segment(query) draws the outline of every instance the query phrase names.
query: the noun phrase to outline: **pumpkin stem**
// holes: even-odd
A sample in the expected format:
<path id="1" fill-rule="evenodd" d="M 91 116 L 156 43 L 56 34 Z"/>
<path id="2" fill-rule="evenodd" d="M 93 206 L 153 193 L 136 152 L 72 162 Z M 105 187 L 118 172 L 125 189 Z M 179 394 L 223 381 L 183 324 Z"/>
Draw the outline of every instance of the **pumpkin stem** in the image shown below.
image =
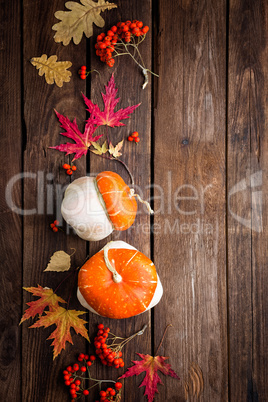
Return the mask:
<path id="1" fill-rule="evenodd" d="M 151 207 L 148 201 L 141 200 L 143 199 L 137 194 L 135 194 L 135 190 L 134 189 L 130 189 L 130 197 L 134 196 L 135 197 L 142 203 L 145 204 L 147 209 L 150 214 L 154 214 L 154 212 Z"/>
<path id="2" fill-rule="evenodd" d="M 104 260 L 107 268 L 111 271 L 113 275 L 113 279 L 115 283 L 119 283 L 122 281 L 122 277 L 121 276 L 115 269 L 111 264 L 108 257 L 108 252 L 110 248 L 112 242 L 108 242 L 110 243 L 107 243 L 103 250 L 104 250 Z"/>

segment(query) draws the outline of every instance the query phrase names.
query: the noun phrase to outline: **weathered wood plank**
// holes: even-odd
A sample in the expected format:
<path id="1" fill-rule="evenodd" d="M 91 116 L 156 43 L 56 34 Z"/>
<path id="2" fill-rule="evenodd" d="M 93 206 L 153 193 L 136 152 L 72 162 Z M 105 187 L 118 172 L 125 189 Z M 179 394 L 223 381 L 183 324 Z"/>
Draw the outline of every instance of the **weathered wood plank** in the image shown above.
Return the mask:
<path id="1" fill-rule="evenodd" d="M 71 253 L 70 247 L 76 248 L 73 264 L 74 268 L 80 265 L 86 257 L 86 243 L 71 232 L 67 237 L 63 232 L 53 233 L 48 225 L 57 218 L 60 220 L 60 206 L 63 190 L 68 184 L 70 180 L 61 167 L 63 163 L 69 160 L 63 153 L 47 148 L 66 141 L 60 134 L 62 130 L 53 110 L 54 108 L 60 113 L 66 115 L 72 120 L 76 117 L 80 128 L 83 124 L 86 115 L 81 93 L 85 88 L 85 82 L 78 77 L 77 72 L 80 65 L 86 63 L 86 38 L 77 47 L 72 43 L 67 47 L 54 43 L 52 27 L 57 21 L 53 14 L 58 10 L 65 10 L 63 0 L 48 3 L 41 1 L 23 1 L 24 74 L 24 111 L 27 140 L 27 144 L 24 156 L 24 170 L 33 174 L 33 178 L 24 181 L 24 201 L 25 209 L 37 208 L 33 213 L 24 217 L 24 261 L 23 286 L 34 286 L 38 284 L 55 289 L 67 274 L 42 273 L 51 255 L 57 250 L 63 250 Z M 68 397 L 68 391 L 64 385 L 61 373 L 65 366 L 74 362 L 78 351 L 85 348 L 85 342 L 83 338 L 72 333 L 75 346 L 67 345 L 66 349 L 53 363 L 51 341 L 45 341 L 54 328 L 42 329 L 28 329 L 27 321 L 23 325 L 22 348 L 22 367 L 23 373 L 22 400 L 55 401 L 65 401 Z M 73 64 L 70 70 L 73 74 L 70 83 L 65 83 L 62 88 L 52 85 L 48 85 L 29 62 L 32 57 L 40 56 L 44 53 L 49 56 L 56 54 L 59 60 L 70 60 Z M 73 285 L 73 280 L 71 276 L 56 292 L 67 301 Z M 86 168 L 85 159 L 76 162 L 77 170 L 75 177 L 85 174 Z M 69 308 L 81 308 L 76 299 L 75 287 Z M 24 293 L 24 302 L 31 300 L 31 295 Z"/>
<path id="2" fill-rule="evenodd" d="M 22 219 L 17 208 L 22 209 L 21 196 L 21 189 L 22 185 L 21 178 L 17 177 L 21 172 L 22 138 L 22 127 L 20 115 L 21 109 L 21 37 L 20 6 L 19 2 L 9 2 L 1 1 L 0 5 L 1 11 L 1 55 L 0 80 L 1 84 L 0 99 L 1 120 L 0 124 L 1 142 L 0 152 L 1 166 L 1 199 L 0 203 L 1 249 L 1 264 L 0 277 L 1 284 L 0 303 L 1 307 L 0 318 L 0 332 L 1 336 L 0 347 L 1 362 L 0 375 L 0 400 L 6 400 L 7 394 L 10 400 L 20 400 L 20 329 L 18 324 L 20 320 L 22 255 Z"/>
<path id="3" fill-rule="evenodd" d="M 200 401 L 226 401 L 228 397 L 228 375 L 226 293 L 225 206 L 225 127 L 226 71 L 224 61 L 226 57 L 226 1 L 170 2 L 159 1 L 159 33 L 155 44 L 156 64 L 160 66 L 160 79 L 156 81 L 155 118 L 154 124 L 155 130 L 154 160 L 156 209 L 155 220 L 156 228 L 154 238 L 155 262 L 159 269 L 164 288 L 163 299 L 155 311 L 155 323 L 162 331 L 169 322 L 175 327 L 169 330 L 166 340 L 159 353 L 171 357 L 170 362 L 182 379 L 180 384 L 169 378 L 164 378 L 165 387 L 159 387 L 160 393 L 159 400 L 184 401 L 183 381 L 187 379 L 187 372 L 192 362 L 196 362 L 202 369 L 205 386 Z M 160 339 L 158 331 L 154 340 L 156 348 Z M 194 400 L 190 394 L 189 400 Z"/>
<path id="4" fill-rule="evenodd" d="M 143 78 L 141 71 L 128 56 L 122 56 L 115 59 L 115 66 L 111 69 L 99 60 L 94 51 L 94 42 L 91 47 L 92 51 L 91 56 L 92 62 L 91 66 L 99 71 L 101 76 L 92 78 L 92 82 L 90 95 L 92 100 L 102 106 L 101 95 L 113 72 L 118 92 L 118 97 L 122 98 L 116 108 L 122 108 L 142 102 L 140 107 L 134 111 L 128 120 L 123 121 L 126 125 L 122 127 L 108 128 L 108 132 L 112 142 L 116 143 L 125 138 L 122 160 L 127 164 L 134 177 L 137 191 L 145 200 L 150 197 L 151 161 L 151 77 L 147 88 L 142 91 Z M 144 59 L 145 64 L 149 69 L 151 65 L 151 53 L 152 27 L 151 0 L 140 2 L 117 1 L 118 8 L 111 11 L 106 17 L 105 31 L 118 22 L 136 19 L 140 20 L 151 28 L 145 41 L 140 45 L 140 51 Z M 136 358 L 135 352 L 146 353 L 151 353 L 150 312 L 133 318 L 118 321 L 101 318 L 101 322 L 110 327 L 112 332 L 122 336 L 127 336 L 140 330 L 145 323 L 149 325 L 143 336 L 137 337 L 126 346 L 124 353 L 125 367 L 131 366 L 131 361 Z M 90 243 L 90 255 L 94 254 L 110 240 L 123 240 L 131 244 L 150 258 L 150 218 L 144 206 L 140 204 L 137 217 L 133 225 L 127 232 L 115 232 L 108 238 L 95 244 Z M 90 173 L 94 174 L 106 170 L 115 171 L 123 177 L 126 183 L 130 184 L 130 179 L 126 171 L 120 163 L 111 161 L 92 155 L 90 159 Z M 129 378 L 125 381 L 124 400 L 139 401 L 143 400 L 143 389 L 137 388 L 143 379 L 135 376 L 135 378 Z M 124 373 L 124 369 L 108 371 L 98 365 L 96 369 L 96 378 L 107 378 L 107 373 L 109 378 L 116 378 Z M 141 141 L 138 145 L 127 141 L 127 136 L 134 131 L 140 132 Z M 90 321 L 95 329 L 100 318 L 90 314 Z M 96 29 L 96 36 L 105 30 Z"/>
<path id="5" fill-rule="evenodd" d="M 267 3 L 262 1 L 253 2 L 231 1 L 229 21 L 230 30 L 229 41 L 228 91 L 229 95 L 228 104 L 228 189 L 229 197 L 228 234 L 228 254 L 229 268 L 228 272 L 230 368 L 230 400 L 265 400 L 267 396 L 267 381 L 268 377 L 267 366 L 268 359 L 267 338 L 267 304 L 265 296 L 268 286 L 265 271 L 267 265 L 267 140 L 266 136 L 267 126 L 267 20 L 268 10 Z"/>

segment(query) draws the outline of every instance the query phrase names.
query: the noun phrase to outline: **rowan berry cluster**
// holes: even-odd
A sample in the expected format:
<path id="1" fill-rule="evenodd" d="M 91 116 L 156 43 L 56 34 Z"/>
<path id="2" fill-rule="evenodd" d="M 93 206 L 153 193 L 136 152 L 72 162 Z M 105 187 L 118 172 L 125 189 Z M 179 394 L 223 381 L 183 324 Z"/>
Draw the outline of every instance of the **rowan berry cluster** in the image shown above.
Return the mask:
<path id="1" fill-rule="evenodd" d="M 78 73 L 80 76 L 80 78 L 84 80 L 87 77 L 88 73 L 86 70 L 86 66 L 82 65 L 84 66 L 81 66 L 78 72 Z"/>
<path id="2" fill-rule="evenodd" d="M 135 131 L 129 136 L 128 137 L 128 141 L 132 142 L 133 141 L 137 143 L 140 142 L 139 133 L 136 131 Z"/>
<path id="3" fill-rule="evenodd" d="M 68 175 L 72 175 L 75 170 L 76 172 L 77 168 L 77 167 L 73 165 L 70 165 L 66 163 L 64 164 L 62 165 L 64 166 L 62 166 L 65 171 L 66 169 L 66 174 Z"/>
<path id="4" fill-rule="evenodd" d="M 57 220 L 54 221 L 54 222 L 50 224 L 51 229 L 52 227 L 53 232 L 58 232 L 58 230 L 59 230 L 57 226 L 59 225 L 59 221 Z"/>
<path id="5" fill-rule="evenodd" d="M 122 387 L 122 383 L 118 382 L 116 382 L 114 386 L 114 388 L 109 387 L 105 390 L 101 390 L 99 394 L 100 396 L 100 401 L 95 401 L 98 402 L 106 402 L 119 400 L 122 399 L 118 396 L 120 396 L 120 390 Z"/>
<path id="6" fill-rule="evenodd" d="M 86 396 L 90 394 L 90 389 L 98 385 L 101 387 L 102 382 L 110 382 L 114 383 L 114 388 L 109 387 L 104 391 L 100 391 L 100 401 L 95 402 L 106 401 L 115 401 L 120 400 L 121 389 L 122 387 L 122 383 L 111 380 L 98 380 L 91 377 L 89 369 L 96 359 L 96 356 L 92 355 L 88 355 L 80 353 L 77 359 L 79 363 L 76 363 L 71 366 L 66 367 L 66 368 L 63 372 L 63 376 L 65 385 L 69 387 L 69 392 L 73 402 L 81 397 Z M 94 383 L 88 387 L 86 385 L 88 380 Z M 87 371 L 88 377 L 84 376 Z"/>
<path id="7" fill-rule="evenodd" d="M 94 345 L 96 349 L 96 353 L 101 360 L 102 364 L 111 367 L 119 368 L 124 367 L 124 362 L 122 358 L 122 354 L 121 349 L 124 345 L 126 339 L 118 337 L 115 335 L 110 333 L 110 328 L 106 327 L 105 329 L 103 324 L 98 324 L 98 330 L 97 335 L 94 339 Z M 119 343 L 115 343 L 119 339 L 124 339 L 124 341 Z"/>
<path id="8" fill-rule="evenodd" d="M 97 36 L 97 43 L 95 44 L 96 52 L 97 56 L 99 56 L 101 61 L 106 63 L 109 67 L 113 67 L 115 60 L 113 59 L 121 54 L 125 54 L 126 49 L 129 53 L 127 45 L 125 44 L 131 44 L 131 46 L 137 47 L 145 37 L 146 33 L 150 30 L 148 26 L 143 26 L 143 22 L 136 20 L 131 21 L 129 20 L 125 22 L 119 22 L 108 30 L 106 34 L 102 33 Z M 115 53 L 113 57 L 112 58 L 112 53 Z M 133 55 L 130 56 L 134 57 Z"/>

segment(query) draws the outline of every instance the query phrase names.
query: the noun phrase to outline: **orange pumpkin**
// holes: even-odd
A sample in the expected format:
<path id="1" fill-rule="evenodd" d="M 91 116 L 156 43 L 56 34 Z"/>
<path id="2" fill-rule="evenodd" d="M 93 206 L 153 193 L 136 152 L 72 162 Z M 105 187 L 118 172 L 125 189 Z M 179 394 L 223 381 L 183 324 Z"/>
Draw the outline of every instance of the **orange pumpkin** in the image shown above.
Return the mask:
<path id="1" fill-rule="evenodd" d="M 78 298 L 81 304 L 92 312 L 102 316 L 117 319 L 122 319 L 137 315 L 150 309 L 158 303 L 162 296 L 163 291 L 161 283 L 153 263 L 150 259 L 133 247 L 122 241 L 115 241 L 109 243 L 100 251 L 88 260 L 79 271 L 78 282 Z"/>
<path id="2" fill-rule="evenodd" d="M 96 241 L 100 240 L 111 234 L 113 230 L 127 230 L 134 222 L 137 210 L 137 203 L 135 197 L 140 198 L 138 195 L 134 194 L 134 190 L 130 189 L 119 175 L 113 172 L 106 171 L 97 175 L 97 177 L 81 177 L 75 180 L 67 187 L 61 207 L 62 216 L 68 224 L 72 226 L 78 235 L 85 240 Z"/>
<path id="3" fill-rule="evenodd" d="M 137 210 L 137 203 L 134 197 L 130 192 L 130 188 L 126 184 L 122 178 L 116 173 L 108 171 L 97 174 L 96 181 L 97 185 L 106 207 L 107 212 L 115 230 L 119 230 L 120 231 L 128 229 L 133 223 L 135 219 Z"/>

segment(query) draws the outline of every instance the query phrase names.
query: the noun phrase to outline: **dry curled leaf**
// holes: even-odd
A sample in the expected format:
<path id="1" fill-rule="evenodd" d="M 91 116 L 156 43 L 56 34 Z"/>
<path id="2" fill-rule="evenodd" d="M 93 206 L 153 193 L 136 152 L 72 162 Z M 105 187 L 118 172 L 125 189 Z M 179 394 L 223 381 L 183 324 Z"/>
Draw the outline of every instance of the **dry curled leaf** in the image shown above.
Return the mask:
<path id="1" fill-rule="evenodd" d="M 117 8 L 117 5 L 104 0 L 98 0 L 97 2 L 90 0 L 81 0 L 81 3 L 71 1 L 65 2 L 65 7 L 71 11 L 58 11 L 55 13 L 55 17 L 62 21 L 55 24 L 52 28 L 53 30 L 57 31 L 54 37 L 55 42 L 62 42 L 64 46 L 68 45 L 73 37 L 74 44 L 79 44 L 84 33 L 87 38 L 93 35 L 93 23 L 97 26 L 101 28 L 103 27 L 105 23 L 104 19 L 99 14 L 107 9 Z"/>
<path id="2" fill-rule="evenodd" d="M 69 82 L 72 74 L 67 69 L 73 65 L 70 61 L 57 61 L 57 56 L 53 55 L 48 58 L 46 54 L 44 54 L 40 57 L 35 57 L 30 60 L 32 65 L 36 67 L 37 70 L 39 70 L 39 75 L 42 76 L 45 74 L 45 79 L 48 84 L 53 84 L 55 83 L 58 87 L 62 87 L 64 82 Z"/>
<path id="3" fill-rule="evenodd" d="M 50 261 L 45 270 L 43 271 L 45 272 L 50 271 L 63 272 L 69 270 L 69 269 L 71 265 L 71 256 L 68 254 L 61 250 L 56 252 L 51 256 Z"/>
<path id="4" fill-rule="evenodd" d="M 190 395 L 199 397 L 204 387 L 204 383 L 202 371 L 198 364 L 193 362 L 190 367 L 188 371 L 188 377 L 184 382 L 185 399 L 188 400 L 188 396 Z"/>
<path id="5" fill-rule="evenodd" d="M 123 154 L 120 152 L 119 152 L 122 148 L 124 140 L 121 141 L 114 147 L 110 141 L 109 148 L 109 153 L 115 158 L 117 158 Z"/>

